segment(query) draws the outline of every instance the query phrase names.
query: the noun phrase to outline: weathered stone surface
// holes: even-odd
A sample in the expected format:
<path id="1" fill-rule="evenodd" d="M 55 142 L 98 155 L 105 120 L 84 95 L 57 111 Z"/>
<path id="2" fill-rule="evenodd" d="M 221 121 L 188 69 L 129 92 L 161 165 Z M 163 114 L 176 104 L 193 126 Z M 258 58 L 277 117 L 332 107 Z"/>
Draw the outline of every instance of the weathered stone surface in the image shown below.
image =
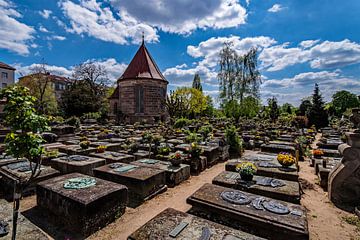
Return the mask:
<path id="1" fill-rule="evenodd" d="M 17 235 L 16 239 L 19 240 L 48 240 L 48 239 L 45 234 L 40 231 L 39 229 L 20 213 L 19 215 L 17 229 Z M 4 200 L 0 199 L 0 219 L 7 223 L 9 232 L 8 234 L 2 237 L 0 237 L 1 240 L 9 240 L 11 239 L 13 211 L 12 203 L 9 203 Z"/>
<path id="2" fill-rule="evenodd" d="M 4 193 L 6 198 L 10 200 L 13 199 L 14 187 L 15 183 L 22 182 L 26 182 L 26 180 L 30 178 L 31 174 L 30 165 L 29 161 L 25 160 L 25 161 L 16 162 L 5 165 L 0 168 L 0 174 L 2 177 L 0 184 L 1 188 Z M 24 196 L 32 194 L 35 192 L 35 188 L 37 183 L 44 180 L 60 175 L 59 171 L 47 166 L 41 166 L 41 172 L 23 192 Z M 35 164 L 32 165 L 35 166 Z"/>
<path id="3" fill-rule="evenodd" d="M 88 188 L 80 189 L 64 189 L 64 183 L 69 179 L 80 177 L 89 177 L 78 173 L 72 173 L 41 182 L 37 186 L 37 203 L 39 207 L 50 212 L 53 216 L 53 222 L 60 221 L 67 226 L 70 230 L 81 233 L 83 236 L 87 236 L 95 232 L 113 221 L 124 213 L 127 201 L 127 189 L 125 186 L 115 183 L 96 178 L 96 185 Z"/>
<path id="4" fill-rule="evenodd" d="M 213 179 L 212 183 L 217 185 L 227 187 L 260 195 L 280 200 L 299 204 L 301 196 L 300 194 L 299 183 L 294 181 L 279 180 L 282 186 L 277 187 L 269 186 L 264 186 L 262 182 L 266 183 L 266 180 L 272 180 L 272 178 L 254 175 L 253 181 L 245 182 L 247 181 L 242 181 L 239 174 L 235 172 L 224 171 L 217 176 Z"/>
<path id="5" fill-rule="evenodd" d="M 360 148 L 356 148 L 346 144 L 339 145 L 339 151 L 342 153 L 343 157 L 340 164 L 336 165 L 332 170 L 329 176 L 328 188 L 330 200 L 338 207 L 348 211 L 354 211 L 355 207 L 359 206 L 360 192 Z M 357 146 L 356 144 L 353 145 Z"/>
<path id="6" fill-rule="evenodd" d="M 101 158 L 97 158 L 88 156 L 76 155 L 70 155 L 72 156 L 67 156 L 59 158 L 56 158 L 52 160 L 52 167 L 53 167 L 63 173 L 71 173 L 76 172 L 88 175 L 93 175 L 93 169 L 100 166 L 105 165 L 105 159 Z"/>
<path id="7" fill-rule="evenodd" d="M 169 162 L 151 159 L 143 159 L 132 162 L 131 164 L 152 168 L 163 170 L 166 172 L 166 182 L 167 186 L 172 187 L 173 187 L 188 179 L 190 176 L 190 166 L 185 164 L 181 164 L 180 166 L 174 166 Z M 153 160 L 151 161 L 146 161 L 148 160 Z"/>
<path id="8" fill-rule="evenodd" d="M 128 187 L 129 193 L 129 199 L 128 206 L 132 207 L 136 207 L 143 203 L 146 200 L 154 196 L 162 191 L 166 190 L 166 172 L 162 170 L 151 168 L 144 167 L 135 165 L 122 163 L 114 163 L 119 165 L 110 164 L 94 169 L 94 173 L 96 177 L 122 184 Z"/>
<path id="9" fill-rule="evenodd" d="M 111 151 L 119 151 L 121 149 L 121 145 L 123 144 L 119 143 L 111 143 L 103 141 L 97 141 L 95 142 L 91 142 L 90 146 L 96 148 L 99 146 L 106 146 L 106 150 Z"/>
<path id="10" fill-rule="evenodd" d="M 198 159 L 194 159 L 188 158 L 184 159 L 183 163 L 190 165 L 190 169 L 191 175 L 198 175 L 207 168 L 207 158 L 204 156 L 200 156 L 200 158 Z"/>
<path id="11" fill-rule="evenodd" d="M 216 164 L 220 157 L 219 145 L 200 145 L 203 151 L 202 155 L 206 157 L 207 159 L 207 167 L 210 167 Z"/>
<path id="12" fill-rule="evenodd" d="M 295 155 L 296 150 L 294 146 L 285 145 L 281 144 L 262 144 L 261 147 L 261 151 L 263 152 L 278 153 L 283 152 L 287 152 L 291 153 Z"/>
<path id="13" fill-rule="evenodd" d="M 253 235 L 237 230 L 212 222 L 205 219 L 201 218 L 185 213 L 169 208 L 168 208 L 156 216 L 133 233 L 127 238 L 130 240 L 139 240 L 158 239 L 165 240 L 176 239 L 180 240 L 201 239 L 207 239 L 205 238 L 201 238 L 204 228 L 208 229 L 208 231 L 211 240 L 224 240 L 229 239 L 237 240 L 241 239 L 252 240 L 263 239 Z M 169 235 L 180 223 L 188 223 L 184 229 L 175 237 L 170 237 Z"/>
<path id="14" fill-rule="evenodd" d="M 100 158 L 102 158 L 106 160 L 106 164 L 114 163 L 118 162 L 125 163 L 129 163 L 135 160 L 135 157 L 132 155 L 122 153 L 118 152 L 106 151 L 103 153 L 90 153 L 89 156 Z"/>
<path id="15" fill-rule="evenodd" d="M 92 152 L 95 152 L 96 150 L 96 148 L 90 147 L 86 149 L 82 149 L 79 145 L 67 145 L 65 146 L 61 146 L 58 148 L 60 152 L 67 153 L 65 154 L 72 155 L 87 155 Z"/>
<path id="16" fill-rule="evenodd" d="M 247 196 L 251 200 L 251 204 L 235 204 L 223 199 L 220 195 L 226 191 L 239 191 L 211 184 L 206 184 L 187 199 L 187 202 L 193 206 L 190 213 L 227 225 L 236 229 L 240 229 L 269 239 L 283 240 L 294 239 L 309 239 L 308 227 L 305 208 L 299 205 L 284 202 L 244 192 L 238 192 Z"/>

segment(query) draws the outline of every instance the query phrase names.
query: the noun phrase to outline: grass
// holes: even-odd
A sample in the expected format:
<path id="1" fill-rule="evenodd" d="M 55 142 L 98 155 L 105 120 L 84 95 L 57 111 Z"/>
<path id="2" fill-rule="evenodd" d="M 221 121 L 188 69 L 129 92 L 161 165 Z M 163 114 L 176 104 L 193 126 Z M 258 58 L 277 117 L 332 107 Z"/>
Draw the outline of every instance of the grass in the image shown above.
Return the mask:
<path id="1" fill-rule="evenodd" d="M 353 215 L 350 215 L 342 217 L 342 220 L 351 225 L 352 225 L 356 226 L 356 230 L 359 231 L 360 231 L 360 220 L 357 216 Z"/>

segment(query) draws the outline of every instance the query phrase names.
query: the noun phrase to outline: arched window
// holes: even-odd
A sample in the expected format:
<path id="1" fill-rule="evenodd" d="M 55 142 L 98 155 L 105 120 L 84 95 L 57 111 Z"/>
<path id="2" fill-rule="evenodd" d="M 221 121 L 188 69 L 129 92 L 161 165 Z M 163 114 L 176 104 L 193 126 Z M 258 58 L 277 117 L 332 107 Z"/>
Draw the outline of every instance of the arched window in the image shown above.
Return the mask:
<path id="1" fill-rule="evenodd" d="M 115 114 L 116 116 L 118 108 L 118 104 L 119 103 L 115 102 L 113 108 L 113 114 Z"/>
<path id="2" fill-rule="evenodd" d="M 136 113 L 144 113 L 144 91 L 142 86 L 136 86 L 135 89 L 135 99 Z"/>

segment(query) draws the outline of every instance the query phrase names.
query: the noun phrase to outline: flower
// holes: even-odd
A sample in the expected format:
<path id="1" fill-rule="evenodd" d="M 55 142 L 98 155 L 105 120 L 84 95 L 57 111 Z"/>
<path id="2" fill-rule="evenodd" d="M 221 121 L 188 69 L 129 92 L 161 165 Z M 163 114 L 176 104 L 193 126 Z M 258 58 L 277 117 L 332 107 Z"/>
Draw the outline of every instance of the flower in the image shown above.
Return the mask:
<path id="1" fill-rule="evenodd" d="M 313 151 L 313 155 L 316 156 L 320 156 L 324 155 L 324 152 L 322 150 L 318 149 L 314 149 Z"/>
<path id="2" fill-rule="evenodd" d="M 284 152 L 280 152 L 277 156 L 277 159 L 280 164 L 284 166 L 289 166 L 293 165 L 296 161 L 295 157 L 293 156 L 289 153 Z"/>
<path id="3" fill-rule="evenodd" d="M 251 162 L 243 162 L 241 163 L 240 163 L 236 165 L 236 169 L 240 174 L 241 176 L 241 174 L 246 175 L 254 175 L 257 171 L 257 169 L 255 165 Z"/>
<path id="4" fill-rule="evenodd" d="M 101 153 L 105 152 L 105 151 L 107 147 L 103 145 L 99 145 L 101 146 L 98 146 L 96 151 L 98 152 L 96 153 Z"/>

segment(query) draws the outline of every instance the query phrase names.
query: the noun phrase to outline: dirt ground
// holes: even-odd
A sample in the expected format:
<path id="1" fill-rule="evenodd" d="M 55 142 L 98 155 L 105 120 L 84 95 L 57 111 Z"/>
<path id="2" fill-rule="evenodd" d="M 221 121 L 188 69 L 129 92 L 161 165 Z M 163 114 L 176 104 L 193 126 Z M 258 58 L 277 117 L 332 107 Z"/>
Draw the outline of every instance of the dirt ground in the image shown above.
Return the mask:
<path id="1" fill-rule="evenodd" d="M 116 221 L 89 237 L 90 240 L 99 239 L 109 240 L 112 239 L 120 240 L 124 239 L 141 226 L 166 208 L 170 207 L 185 212 L 190 209 L 190 205 L 186 204 L 186 198 L 193 193 L 205 183 L 211 183 L 213 178 L 225 169 L 225 163 L 220 163 L 205 171 L 199 176 L 193 176 L 188 180 L 174 188 L 170 188 L 165 192 L 146 202 L 135 209 L 127 208 L 125 214 Z M 356 227 L 349 224 L 342 220 L 343 216 L 351 215 L 334 207 L 328 199 L 327 195 L 317 183 L 317 178 L 314 174 L 313 168 L 309 166 L 308 160 L 300 163 L 300 177 L 308 182 L 310 187 L 306 188 L 302 197 L 301 204 L 308 209 L 308 221 L 310 236 L 310 240 L 360 240 L 360 234 L 356 231 Z M 22 210 L 30 209 L 36 205 L 36 201 L 34 195 L 23 200 L 21 206 Z"/>

